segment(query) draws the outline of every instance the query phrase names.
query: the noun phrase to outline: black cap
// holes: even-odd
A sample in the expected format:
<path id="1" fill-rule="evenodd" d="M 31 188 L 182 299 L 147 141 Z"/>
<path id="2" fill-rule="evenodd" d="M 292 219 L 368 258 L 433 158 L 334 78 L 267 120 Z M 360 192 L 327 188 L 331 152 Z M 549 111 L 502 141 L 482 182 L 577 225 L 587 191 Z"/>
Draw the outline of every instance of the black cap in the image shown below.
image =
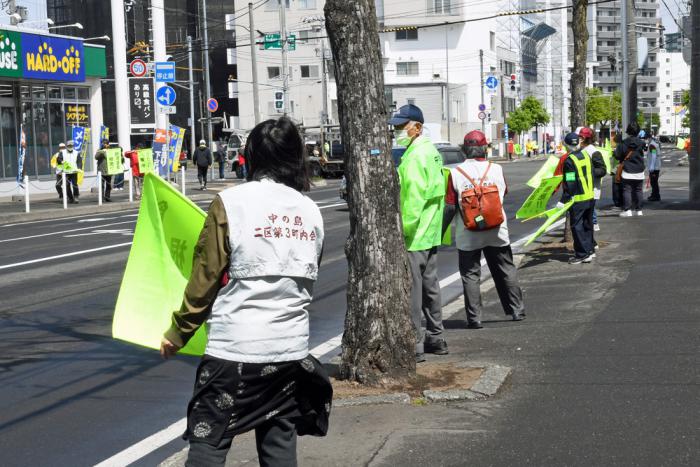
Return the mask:
<path id="1" fill-rule="evenodd" d="M 577 146 L 579 143 L 579 136 L 576 132 L 572 132 L 568 134 L 567 134 L 564 139 L 564 143 L 568 146 Z"/>
<path id="2" fill-rule="evenodd" d="M 412 104 L 408 104 L 399 108 L 398 112 L 394 114 L 392 118 L 387 122 L 391 125 L 402 125 L 412 121 L 420 122 L 422 124 L 424 123 L 424 119 L 423 114 L 420 108 Z"/>

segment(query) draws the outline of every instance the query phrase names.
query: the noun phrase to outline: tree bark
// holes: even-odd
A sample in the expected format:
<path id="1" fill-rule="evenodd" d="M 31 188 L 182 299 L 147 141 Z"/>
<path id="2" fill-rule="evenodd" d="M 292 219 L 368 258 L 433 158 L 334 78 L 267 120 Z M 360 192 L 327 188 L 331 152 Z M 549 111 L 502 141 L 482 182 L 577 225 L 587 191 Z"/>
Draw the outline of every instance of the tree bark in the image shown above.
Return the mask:
<path id="1" fill-rule="evenodd" d="M 391 156 L 391 142 L 387 124 L 387 108 L 384 95 L 383 69 L 374 0 L 327 0 L 325 6 L 326 27 L 333 53 L 338 97 L 338 109 L 345 161 L 351 229 L 345 248 L 349 269 L 347 289 L 347 308 L 342 346 L 341 377 L 373 386 L 415 374 L 415 333 L 410 316 L 410 277 L 400 212 L 398 175 Z"/>
<path id="2" fill-rule="evenodd" d="M 572 131 L 581 126 L 585 126 L 586 77 L 587 47 L 588 38 L 589 38 L 587 27 L 587 12 L 588 0 L 573 0 L 572 25 L 572 30 L 574 38 L 574 64 L 571 79 L 571 91 L 572 95 L 571 106 L 571 125 Z"/>
<path id="3" fill-rule="evenodd" d="M 700 88 L 700 1 L 696 1 L 692 3 L 691 12 L 691 41 L 692 45 L 691 58 L 691 67 L 690 78 L 691 88 L 689 96 L 697 96 L 690 99 L 690 150 L 688 154 L 689 164 L 689 201 L 694 202 L 700 202 Z"/>

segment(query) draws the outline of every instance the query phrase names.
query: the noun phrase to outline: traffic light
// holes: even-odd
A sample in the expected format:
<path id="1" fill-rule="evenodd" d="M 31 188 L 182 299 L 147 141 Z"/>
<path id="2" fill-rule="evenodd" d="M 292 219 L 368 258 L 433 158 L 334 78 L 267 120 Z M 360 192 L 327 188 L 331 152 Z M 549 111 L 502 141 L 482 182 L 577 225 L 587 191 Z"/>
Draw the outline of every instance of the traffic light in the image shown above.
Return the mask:
<path id="1" fill-rule="evenodd" d="M 274 96 L 274 106 L 276 111 L 279 112 L 283 112 L 284 110 L 284 103 L 285 95 L 284 91 L 275 91 Z"/>
<path id="2" fill-rule="evenodd" d="M 516 78 L 517 78 L 515 74 L 511 74 L 510 77 L 510 87 L 511 91 L 516 91 Z"/>

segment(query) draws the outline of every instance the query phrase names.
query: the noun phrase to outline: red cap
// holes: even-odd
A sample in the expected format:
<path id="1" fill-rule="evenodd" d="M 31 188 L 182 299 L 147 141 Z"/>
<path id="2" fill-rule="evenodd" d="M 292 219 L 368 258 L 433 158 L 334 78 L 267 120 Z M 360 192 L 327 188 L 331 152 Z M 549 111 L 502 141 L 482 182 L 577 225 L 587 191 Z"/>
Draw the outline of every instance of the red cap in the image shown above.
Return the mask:
<path id="1" fill-rule="evenodd" d="M 468 147 L 479 146 L 485 146 L 488 144 L 485 135 L 481 131 L 477 130 L 473 130 L 465 135 L 464 140 L 464 146 Z"/>
<path id="2" fill-rule="evenodd" d="M 578 134 L 581 138 L 586 138 L 586 139 L 594 137 L 594 133 L 591 129 L 587 127 L 582 127 Z"/>

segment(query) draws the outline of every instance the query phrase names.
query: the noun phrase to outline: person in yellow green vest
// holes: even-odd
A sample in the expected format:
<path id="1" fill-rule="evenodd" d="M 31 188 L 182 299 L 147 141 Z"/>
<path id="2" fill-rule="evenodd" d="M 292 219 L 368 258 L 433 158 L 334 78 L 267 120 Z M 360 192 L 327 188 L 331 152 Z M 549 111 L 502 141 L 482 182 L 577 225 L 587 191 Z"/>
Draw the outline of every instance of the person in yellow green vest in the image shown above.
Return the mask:
<path id="1" fill-rule="evenodd" d="M 55 169 L 56 179 L 55 187 L 58 193 L 59 199 L 63 200 L 62 179 L 62 166 L 59 166 L 58 159 L 64 149 L 65 150 L 66 146 L 62 141 L 58 146 L 58 151 L 52 156 L 50 164 L 51 164 L 51 167 Z"/>
<path id="2" fill-rule="evenodd" d="M 602 191 L 602 178 L 612 169 L 606 165 L 606 162 L 599 148 L 594 145 L 595 137 L 594 131 L 588 127 L 582 127 L 578 132 L 580 139 L 581 151 L 590 157 L 592 165 L 594 199 L 593 220 L 593 226 L 594 232 L 600 230 L 598 223 L 598 218 L 595 204 L 601 199 Z"/>
<path id="3" fill-rule="evenodd" d="M 557 207 L 562 207 L 573 200 L 573 204 L 570 208 L 570 220 L 575 252 L 574 256 L 568 260 L 570 264 L 590 263 L 595 256 L 595 244 L 593 226 L 593 220 L 594 198 L 592 164 L 590 156 L 585 152 L 579 149 L 579 135 L 573 132 L 566 135 L 564 142 L 570 152 L 564 161 L 563 166 L 562 195 Z"/>
<path id="4" fill-rule="evenodd" d="M 400 181 L 400 202 L 405 243 L 408 253 L 412 279 L 411 306 L 412 319 L 416 333 L 416 362 L 425 361 L 424 352 L 442 355 L 449 353 L 443 337 L 443 330 L 440 289 L 438 275 L 437 248 L 442 242 L 442 222 L 445 192 L 442 157 L 428 137 L 423 134 L 424 117 L 421 109 L 414 105 L 410 104 L 401 107 L 388 123 L 394 126 L 396 145 L 407 148 L 402 158 L 398 170 Z M 421 326 L 423 317 L 426 323 L 425 329 Z"/>

